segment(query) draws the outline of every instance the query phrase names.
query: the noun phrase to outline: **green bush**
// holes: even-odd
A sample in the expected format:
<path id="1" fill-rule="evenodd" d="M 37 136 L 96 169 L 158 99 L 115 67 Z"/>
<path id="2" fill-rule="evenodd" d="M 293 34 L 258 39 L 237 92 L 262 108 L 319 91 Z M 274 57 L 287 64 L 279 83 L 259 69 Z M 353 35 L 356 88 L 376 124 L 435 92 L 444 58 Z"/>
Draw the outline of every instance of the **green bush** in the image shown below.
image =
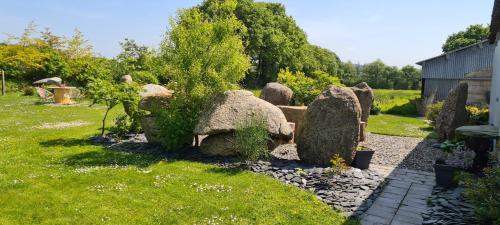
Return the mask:
<path id="1" fill-rule="evenodd" d="M 115 125 L 110 129 L 112 133 L 116 134 L 119 137 L 121 137 L 125 135 L 126 134 L 130 133 L 130 119 L 128 115 L 120 115 L 115 118 Z"/>
<path id="2" fill-rule="evenodd" d="M 484 177 L 476 178 L 469 174 L 461 174 L 458 179 L 466 186 L 465 195 L 473 203 L 475 212 L 480 224 L 500 224 L 500 168 L 496 167 L 497 168 L 488 168 L 484 169 Z"/>
<path id="3" fill-rule="evenodd" d="M 346 163 L 344 159 L 338 154 L 335 154 L 330 161 L 332 165 L 331 167 L 331 171 L 329 171 L 333 174 L 338 174 L 349 169 L 349 167 Z"/>
<path id="4" fill-rule="evenodd" d="M 30 86 L 24 86 L 23 89 L 23 95 L 27 96 L 31 96 L 35 95 L 35 92 L 34 87 Z"/>
<path id="5" fill-rule="evenodd" d="M 295 73 L 291 72 L 287 67 L 287 69 L 281 70 L 278 74 L 278 82 L 282 83 L 292 89 L 294 93 L 294 100 L 296 104 L 302 104 L 307 105 L 311 103 L 326 87 L 330 85 L 343 86 L 340 81 L 339 77 L 332 76 L 324 72 L 320 71 L 316 71 L 309 75 L 306 75 L 300 71 Z"/>
<path id="6" fill-rule="evenodd" d="M 488 107 L 484 107 L 472 105 L 468 105 L 467 104 L 466 109 L 468 113 L 469 121 L 467 122 L 471 125 L 487 125 L 489 121 L 489 109 Z"/>
<path id="7" fill-rule="evenodd" d="M 238 151 L 240 155 L 242 160 L 253 161 L 269 157 L 269 151 L 267 147 L 267 144 L 269 140 L 269 137 L 267 129 L 267 124 L 265 120 L 261 118 L 257 117 L 252 117 L 238 125 L 235 132 L 235 146 Z"/>
<path id="8" fill-rule="evenodd" d="M 426 112 L 426 117 L 430 122 L 431 126 L 435 127 L 436 123 L 436 120 L 443 106 L 443 102 L 441 101 L 435 103 L 427 105 Z"/>
<path id="9" fill-rule="evenodd" d="M 136 72 L 132 72 L 131 75 L 134 81 L 140 84 L 158 84 L 159 82 L 157 77 L 152 73 L 148 71 L 134 71 Z"/>
<path id="10" fill-rule="evenodd" d="M 381 112 L 381 108 L 379 104 L 375 102 L 371 105 L 370 111 L 370 115 L 379 115 Z"/>

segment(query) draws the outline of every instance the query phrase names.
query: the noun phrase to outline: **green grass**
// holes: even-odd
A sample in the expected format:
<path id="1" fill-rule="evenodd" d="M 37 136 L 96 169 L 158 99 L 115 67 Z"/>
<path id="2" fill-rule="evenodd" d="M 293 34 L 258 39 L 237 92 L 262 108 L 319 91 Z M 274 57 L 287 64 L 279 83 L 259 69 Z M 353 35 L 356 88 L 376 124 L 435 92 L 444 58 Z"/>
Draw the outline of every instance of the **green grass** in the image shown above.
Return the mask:
<path id="1" fill-rule="evenodd" d="M 356 224 L 354 220 L 347 220 L 327 205 L 319 201 L 311 194 L 292 186 L 285 185 L 269 177 L 248 172 L 222 169 L 216 166 L 186 161 L 179 161 L 160 158 L 153 155 L 113 151 L 89 144 L 88 137 L 97 134 L 104 107 L 89 108 L 86 103 L 79 106 L 57 107 L 35 103 L 36 99 L 32 97 L 22 97 L 17 94 L 9 94 L 0 98 L 0 224 L 208 224 L 212 221 L 221 224 Z M 62 122 L 76 122 L 78 127 L 54 128 Z M 121 106 L 112 110 L 112 118 L 122 111 Z"/>
<path id="2" fill-rule="evenodd" d="M 413 117 L 398 116 L 396 115 L 381 114 L 379 115 L 372 115 L 369 117 L 367 131 L 372 133 L 388 135 L 397 136 L 415 137 L 426 138 L 435 138 L 436 136 L 429 124 L 425 120 Z"/>
<path id="3" fill-rule="evenodd" d="M 420 90 L 398 90 L 378 89 L 374 89 L 375 99 L 375 104 L 378 104 L 381 108 L 382 113 L 401 115 L 413 116 L 417 115 L 416 107 L 412 104 L 410 104 L 410 99 L 420 98 Z"/>

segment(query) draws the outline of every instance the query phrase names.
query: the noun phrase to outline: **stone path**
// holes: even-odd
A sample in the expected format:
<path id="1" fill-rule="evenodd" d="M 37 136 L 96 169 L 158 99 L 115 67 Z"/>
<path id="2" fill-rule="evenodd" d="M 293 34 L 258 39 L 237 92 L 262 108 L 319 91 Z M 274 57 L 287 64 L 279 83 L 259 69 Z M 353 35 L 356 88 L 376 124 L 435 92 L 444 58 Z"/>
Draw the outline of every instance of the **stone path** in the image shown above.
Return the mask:
<path id="1" fill-rule="evenodd" d="M 422 214 L 427 208 L 427 199 L 432 193 L 433 188 L 435 185 L 434 174 L 428 172 L 379 166 L 375 165 L 372 169 L 385 174 L 388 181 L 382 192 L 369 209 L 360 217 L 362 225 L 383 225 L 422 224 L 423 221 Z"/>

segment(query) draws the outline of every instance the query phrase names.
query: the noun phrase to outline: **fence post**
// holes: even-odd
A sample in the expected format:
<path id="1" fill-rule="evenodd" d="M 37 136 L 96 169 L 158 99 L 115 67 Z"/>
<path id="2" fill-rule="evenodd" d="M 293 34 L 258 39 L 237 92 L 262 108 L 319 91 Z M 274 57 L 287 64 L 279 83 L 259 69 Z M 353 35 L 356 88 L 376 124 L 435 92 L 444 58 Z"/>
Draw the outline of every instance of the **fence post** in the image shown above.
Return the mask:
<path id="1" fill-rule="evenodd" d="M 1 83 L 2 89 L 2 96 L 6 95 L 5 94 L 5 77 L 4 72 L 5 71 L 1 70 L 2 80 L 2 85 Z"/>

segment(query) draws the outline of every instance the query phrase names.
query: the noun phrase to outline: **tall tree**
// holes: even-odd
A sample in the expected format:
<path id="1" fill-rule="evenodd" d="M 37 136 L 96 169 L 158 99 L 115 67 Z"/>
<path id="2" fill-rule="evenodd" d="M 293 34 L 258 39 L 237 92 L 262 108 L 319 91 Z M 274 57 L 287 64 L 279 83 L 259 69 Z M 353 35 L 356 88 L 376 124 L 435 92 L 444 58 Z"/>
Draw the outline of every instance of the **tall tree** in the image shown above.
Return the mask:
<path id="1" fill-rule="evenodd" d="M 476 25 L 471 25 L 464 31 L 460 31 L 456 33 L 451 34 L 447 39 L 443 45 L 441 50 L 445 53 L 479 42 L 488 38 L 490 32 L 489 30 L 489 26 L 485 26 L 481 24 L 474 24 Z"/>

